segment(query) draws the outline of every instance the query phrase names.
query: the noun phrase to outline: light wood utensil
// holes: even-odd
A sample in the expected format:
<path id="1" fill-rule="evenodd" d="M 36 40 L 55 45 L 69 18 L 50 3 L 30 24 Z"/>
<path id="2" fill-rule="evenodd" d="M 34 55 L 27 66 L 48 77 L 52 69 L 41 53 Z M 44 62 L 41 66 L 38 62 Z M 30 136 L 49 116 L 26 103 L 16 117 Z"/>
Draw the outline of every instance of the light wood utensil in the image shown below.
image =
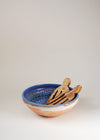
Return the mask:
<path id="1" fill-rule="evenodd" d="M 48 101 L 47 104 L 50 105 L 59 104 L 66 103 L 72 100 L 73 98 L 74 100 L 75 94 L 77 94 L 81 91 L 82 87 L 82 86 L 79 85 L 77 86 L 72 90 L 70 90 L 66 92 L 64 92 L 58 95 L 54 98 Z"/>
<path id="2" fill-rule="evenodd" d="M 49 103 L 53 98 L 54 100 L 56 96 L 57 98 L 57 96 L 66 92 L 70 91 L 69 86 L 71 83 L 71 82 L 70 78 L 65 78 L 62 85 L 55 89 L 53 93 L 51 95 L 46 104 L 50 104 Z"/>

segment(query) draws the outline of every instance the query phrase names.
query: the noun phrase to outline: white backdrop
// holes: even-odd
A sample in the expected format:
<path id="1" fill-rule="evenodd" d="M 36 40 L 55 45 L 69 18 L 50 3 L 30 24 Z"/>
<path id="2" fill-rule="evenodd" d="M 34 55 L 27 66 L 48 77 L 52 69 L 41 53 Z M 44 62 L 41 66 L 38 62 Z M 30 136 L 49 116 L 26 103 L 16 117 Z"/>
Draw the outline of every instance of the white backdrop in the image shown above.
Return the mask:
<path id="1" fill-rule="evenodd" d="M 46 140 L 56 139 L 54 140 L 67 139 L 82 139 L 86 138 L 88 139 L 93 138 L 100 139 L 100 135 L 99 131 L 100 125 L 100 95 L 99 91 L 100 71 L 100 1 L 96 0 L 91 1 L 89 0 L 84 1 L 84 0 L 79 1 L 57 0 L 12 0 L 6 1 L 0 0 L 0 138 L 3 140 L 9 140 L 13 139 L 17 140 L 24 139 L 32 139 L 37 140 L 41 139 Z M 59 117 L 55 118 L 47 118 L 41 117 L 32 112 L 26 107 L 22 101 L 21 95 L 24 89 L 35 84 L 50 83 L 57 83 L 61 84 L 65 77 L 70 77 L 72 81 L 71 87 L 81 84 L 83 88 L 80 95 L 79 103 L 69 112 Z"/>

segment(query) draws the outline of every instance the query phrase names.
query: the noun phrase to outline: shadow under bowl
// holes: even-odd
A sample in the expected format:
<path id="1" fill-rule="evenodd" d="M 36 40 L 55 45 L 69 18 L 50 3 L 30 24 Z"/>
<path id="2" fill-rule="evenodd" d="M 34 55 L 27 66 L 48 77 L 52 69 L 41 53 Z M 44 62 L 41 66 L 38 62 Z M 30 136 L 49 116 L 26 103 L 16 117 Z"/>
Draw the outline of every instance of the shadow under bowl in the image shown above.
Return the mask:
<path id="1" fill-rule="evenodd" d="M 41 84 L 39 85 L 35 85 L 26 89 L 22 94 L 22 97 L 24 102 L 28 107 L 29 108 L 34 112 L 42 116 L 49 117 L 56 117 L 65 113 L 66 112 L 67 112 L 74 107 L 77 103 L 79 98 L 79 94 L 76 94 L 74 99 L 71 101 L 67 103 L 56 105 L 46 105 L 46 103 L 50 96 L 57 87 L 62 86 L 58 84 Z M 69 87 L 71 91 L 74 88 Z"/>

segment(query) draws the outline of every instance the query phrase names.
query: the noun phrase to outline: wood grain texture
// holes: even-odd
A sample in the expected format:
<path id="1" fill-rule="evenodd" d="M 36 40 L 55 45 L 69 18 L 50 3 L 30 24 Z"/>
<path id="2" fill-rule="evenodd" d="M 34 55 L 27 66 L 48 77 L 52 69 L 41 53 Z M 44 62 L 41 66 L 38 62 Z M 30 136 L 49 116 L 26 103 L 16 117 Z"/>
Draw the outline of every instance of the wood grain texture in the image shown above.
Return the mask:
<path id="1" fill-rule="evenodd" d="M 76 94 L 80 92 L 82 88 L 83 87 L 79 85 L 77 86 L 72 90 L 64 93 L 62 93 L 54 98 L 54 99 L 51 100 L 46 104 L 50 105 L 59 104 L 66 103 L 72 100 L 73 98 L 74 100 L 75 94 Z"/>
<path id="2" fill-rule="evenodd" d="M 48 102 L 50 101 L 59 95 L 69 91 L 69 86 L 71 83 L 71 82 L 70 78 L 65 78 L 62 85 L 60 86 L 56 89 L 54 91 L 51 95 L 46 104 L 50 103 Z"/>

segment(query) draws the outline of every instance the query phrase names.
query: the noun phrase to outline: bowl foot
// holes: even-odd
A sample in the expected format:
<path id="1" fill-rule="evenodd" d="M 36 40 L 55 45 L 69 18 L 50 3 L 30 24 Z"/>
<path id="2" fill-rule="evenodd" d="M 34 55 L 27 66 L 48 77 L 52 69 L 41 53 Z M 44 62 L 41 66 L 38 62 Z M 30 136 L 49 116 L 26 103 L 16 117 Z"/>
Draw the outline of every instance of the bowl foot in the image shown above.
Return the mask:
<path id="1" fill-rule="evenodd" d="M 32 106 L 32 107 L 28 105 L 27 104 L 28 108 L 29 108 L 34 112 L 41 116 L 49 118 L 57 117 L 64 114 L 65 113 L 72 109 L 74 107 L 71 107 L 67 109 L 59 111 L 54 111 L 56 112 L 50 111 L 41 111 L 41 110 L 36 108 Z"/>

